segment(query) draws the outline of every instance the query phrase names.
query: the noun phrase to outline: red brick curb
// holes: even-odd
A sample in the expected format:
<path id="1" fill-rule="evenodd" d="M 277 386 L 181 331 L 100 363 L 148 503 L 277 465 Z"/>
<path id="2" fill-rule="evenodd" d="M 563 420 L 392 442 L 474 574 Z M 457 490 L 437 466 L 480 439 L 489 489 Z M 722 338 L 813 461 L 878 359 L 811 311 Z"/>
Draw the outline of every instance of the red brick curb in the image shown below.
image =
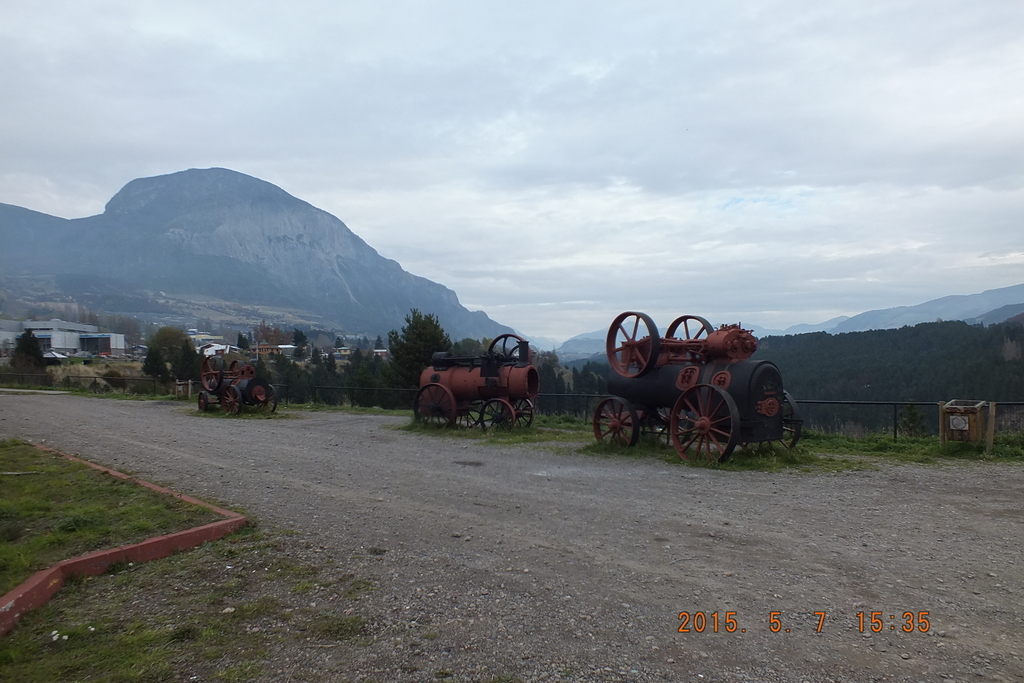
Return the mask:
<path id="1" fill-rule="evenodd" d="M 166 557 L 174 552 L 195 547 L 205 542 L 219 539 L 247 524 L 248 519 L 241 515 L 116 471 L 46 447 L 36 446 L 43 450 L 89 466 L 113 476 L 137 483 L 150 489 L 211 510 L 226 517 L 227 519 L 167 535 L 151 538 L 139 543 L 96 552 L 63 561 L 48 569 L 39 571 L 19 586 L 0 598 L 0 636 L 6 635 L 15 625 L 24 613 L 46 604 L 63 585 L 68 577 L 75 575 L 102 575 L 113 563 L 142 562 Z"/>

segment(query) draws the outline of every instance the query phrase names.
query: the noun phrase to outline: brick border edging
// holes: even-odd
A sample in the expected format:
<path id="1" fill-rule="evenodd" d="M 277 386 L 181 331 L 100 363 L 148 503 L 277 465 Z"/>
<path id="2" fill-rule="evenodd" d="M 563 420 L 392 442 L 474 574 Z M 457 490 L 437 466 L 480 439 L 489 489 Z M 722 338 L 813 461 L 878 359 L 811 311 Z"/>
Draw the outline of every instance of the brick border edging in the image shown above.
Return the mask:
<path id="1" fill-rule="evenodd" d="M 211 510 L 226 517 L 226 519 L 170 534 L 148 539 L 142 542 L 99 551 L 62 561 L 50 568 L 39 571 L 0 599 L 0 638 L 11 631 L 24 613 L 46 604 L 63 585 L 68 577 L 75 575 L 96 575 L 104 573 L 112 564 L 126 562 L 143 562 L 166 557 L 175 552 L 195 547 L 207 541 L 218 540 L 247 524 L 249 520 L 242 515 L 127 475 L 117 471 L 50 448 L 36 445 L 39 449 L 88 466 L 113 476 L 139 484 L 150 489 Z"/>

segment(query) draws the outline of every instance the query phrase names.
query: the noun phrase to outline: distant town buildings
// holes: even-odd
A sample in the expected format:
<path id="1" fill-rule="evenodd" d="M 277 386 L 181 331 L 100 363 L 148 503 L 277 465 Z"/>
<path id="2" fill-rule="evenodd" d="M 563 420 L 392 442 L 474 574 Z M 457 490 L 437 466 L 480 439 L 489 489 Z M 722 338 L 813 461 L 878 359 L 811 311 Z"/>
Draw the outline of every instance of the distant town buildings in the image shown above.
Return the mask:
<path id="1" fill-rule="evenodd" d="M 97 326 L 54 319 L 47 321 L 24 321 L 0 320 L 0 346 L 9 353 L 16 343 L 16 339 L 29 329 L 37 339 L 44 354 L 52 351 L 63 355 L 86 354 L 101 356 L 123 357 L 126 353 L 125 335 L 117 333 L 101 333 Z"/>

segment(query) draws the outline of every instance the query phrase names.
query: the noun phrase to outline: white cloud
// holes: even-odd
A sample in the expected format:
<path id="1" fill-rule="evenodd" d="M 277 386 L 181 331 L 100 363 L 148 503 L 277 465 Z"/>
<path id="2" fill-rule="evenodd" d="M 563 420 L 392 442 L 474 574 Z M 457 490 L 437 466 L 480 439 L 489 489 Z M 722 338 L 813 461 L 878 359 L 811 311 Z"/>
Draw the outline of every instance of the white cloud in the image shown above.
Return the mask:
<path id="1" fill-rule="evenodd" d="M 709 3 L 390 3 L 386 6 L 307 2 L 285 6 L 236 2 L 108 2 L 0 5 L 0 84 L 7 104 L 0 112 L 0 200 L 67 217 L 95 213 L 129 179 L 195 167 L 223 166 L 261 177 L 337 215 L 386 256 L 457 291 L 464 302 L 528 333 L 562 337 L 603 326 L 620 310 L 639 307 L 667 321 L 681 312 L 776 326 L 1020 283 L 1024 204 L 1024 127 L 1024 5 L 993 0 L 815 3 L 805 1 Z"/>

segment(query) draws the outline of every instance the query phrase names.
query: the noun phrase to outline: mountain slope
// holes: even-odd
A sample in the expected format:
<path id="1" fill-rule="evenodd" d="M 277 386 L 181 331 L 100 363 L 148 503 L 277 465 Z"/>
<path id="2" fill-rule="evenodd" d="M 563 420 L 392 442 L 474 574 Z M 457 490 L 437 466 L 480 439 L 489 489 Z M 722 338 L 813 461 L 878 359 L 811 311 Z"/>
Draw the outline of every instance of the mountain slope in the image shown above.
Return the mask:
<path id="1" fill-rule="evenodd" d="M 834 333 L 894 328 L 939 320 L 961 320 L 975 318 L 1001 307 L 1024 302 L 1024 284 L 984 291 L 978 294 L 948 296 L 928 301 L 918 305 L 868 311 L 849 318 L 828 331 Z"/>
<path id="2" fill-rule="evenodd" d="M 494 336 L 511 330 L 482 314 L 462 308 L 454 291 L 403 270 L 397 262 L 382 257 L 337 218 L 264 181 L 226 169 L 197 169 L 131 181 L 108 202 L 102 215 L 68 221 L 0 204 L 0 238 L 13 245 L 0 256 L 0 267 L 6 275 L 63 276 L 63 282 L 83 280 L 68 275 L 99 277 L 136 289 L 160 291 L 166 295 L 212 297 L 237 303 L 240 307 L 269 306 L 310 310 L 342 330 L 378 333 L 401 327 L 411 308 L 435 314 L 454 338 Z"/>

